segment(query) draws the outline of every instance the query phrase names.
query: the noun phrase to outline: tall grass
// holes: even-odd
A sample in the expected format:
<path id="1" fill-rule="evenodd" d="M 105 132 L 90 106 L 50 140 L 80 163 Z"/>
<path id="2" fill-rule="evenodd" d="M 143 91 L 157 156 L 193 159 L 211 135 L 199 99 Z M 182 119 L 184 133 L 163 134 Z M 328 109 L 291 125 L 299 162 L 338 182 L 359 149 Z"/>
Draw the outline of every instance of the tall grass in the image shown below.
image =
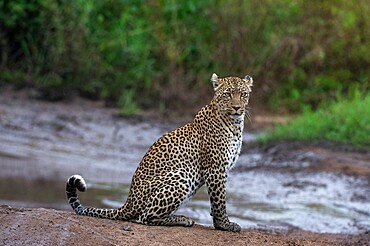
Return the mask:
<path id="1" fill-rule="evenodd" d="M 327 140 L 342 143 L 352 144 L 353 145 L 364 148 L 370 148 L 370 93 L 362 97 L 358 92 L 353 99 L 341 99 L 327 107 L 322 108 L 314 112 L 310 111 L 305 112 L 303 115 L 286 124 L 282 124 L 271 130 L 266 134 L 260 137 L 260 141 L 269 141 L 279 139 L 308 140 Z"/>

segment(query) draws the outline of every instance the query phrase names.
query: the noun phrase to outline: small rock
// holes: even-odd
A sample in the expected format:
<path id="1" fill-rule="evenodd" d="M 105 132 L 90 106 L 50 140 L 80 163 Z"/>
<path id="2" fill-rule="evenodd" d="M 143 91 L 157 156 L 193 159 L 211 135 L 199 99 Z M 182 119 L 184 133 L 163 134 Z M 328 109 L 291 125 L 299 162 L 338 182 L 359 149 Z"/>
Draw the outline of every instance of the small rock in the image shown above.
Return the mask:
<path id="1" fill-rule="evenodd" d="M 132 231 L 132 229 L 128 226 L 124 226 L 123 225 L 122 230 L 127 231 Z"/>

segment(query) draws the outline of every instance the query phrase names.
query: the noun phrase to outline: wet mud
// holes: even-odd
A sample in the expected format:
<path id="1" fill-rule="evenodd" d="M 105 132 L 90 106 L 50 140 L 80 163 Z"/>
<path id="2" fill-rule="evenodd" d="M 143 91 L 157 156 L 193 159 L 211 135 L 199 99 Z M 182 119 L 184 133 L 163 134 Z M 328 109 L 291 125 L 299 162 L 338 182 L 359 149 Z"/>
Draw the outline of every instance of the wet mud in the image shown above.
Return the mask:
<path id="1" fill-rule="evenodd" d="M 120 207 L 126 198 L 131 178 L 138 164 L 151 144 L 162 135 L 183 124 L 150 118 L 151 116 L 126 118 L 118 117 L 115 109 L 107 108 L 100 102 L 93 102 L 75 98 L 67 102 L 45 102 L 34 99 L 27 93 L 5 90 L 0 93 L 0 203 L 16 207 L 40 207 L 70 210 L 65 197 L 65 181 L 71 174 L 79 174 L 85 177 L 89 187 L 88 191 L 80 195 L 82 202 L 88 206 L 111 207 Z M 254 142 L 255 129 L 259 129 L 258 122 L 252 120 L 252 126 L 246 126 L 245 142 L 236 167 L 230 173 L 228 185 L 228 209 L 230 217 L 244 228 L 287 229 L 300 229 L 316 232 L 358 234 L 370 232 L 370 154 L 364 150 L 360 151 L 342 145 L 320 142 L 309 143 L 295 142 L 279 142 L 266 145 L 260 145 Z M 198 224 L 211 225 L 208 197 L 205 189 L 201 189 L 192 201 L 178 212 L 194 218 Z"/>

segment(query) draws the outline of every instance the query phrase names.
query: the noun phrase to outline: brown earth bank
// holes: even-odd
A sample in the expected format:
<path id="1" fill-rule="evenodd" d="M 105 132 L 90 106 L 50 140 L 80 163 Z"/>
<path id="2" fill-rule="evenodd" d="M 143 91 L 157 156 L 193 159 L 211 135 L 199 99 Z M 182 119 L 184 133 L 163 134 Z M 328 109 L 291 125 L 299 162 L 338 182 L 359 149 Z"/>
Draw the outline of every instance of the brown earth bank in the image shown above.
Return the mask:
<path id="1" fill-rule="evenodd" d="M 178 227 L 159 227 L 142 225 L 124 221 L 116 221 L 79 216 L 71 212 L 40 208 L 31 209 L 23 208 L 13 208 L 3 205 L 0 209 L 0 244 L 3 245 L 291 245 L 316 245 L 370 245 L 370 236 L 369 232 L 356 235 L 330 234 L 322 234 L 309 232 L 298 230 L 276 231 L 270 231 L 258 229 L 251 229 L 243 230 L 239 233 L 234 233 L 215 230 L 213 227 L 209 227 L 197 225 L 190 228 Z"/>

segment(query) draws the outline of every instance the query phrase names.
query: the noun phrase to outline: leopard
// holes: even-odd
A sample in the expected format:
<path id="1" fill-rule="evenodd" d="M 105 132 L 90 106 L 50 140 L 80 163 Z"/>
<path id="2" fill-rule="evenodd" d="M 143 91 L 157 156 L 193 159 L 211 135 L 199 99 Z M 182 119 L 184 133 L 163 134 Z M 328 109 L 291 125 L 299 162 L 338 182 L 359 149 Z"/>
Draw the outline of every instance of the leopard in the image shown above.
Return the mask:
<path id="1" fill-rule="evenodd" d="M 243 139 L 243 131 L 245 118 L 249 118 L 249 99 L 254 79 L 248 74 L 244 78 L 234 77 L 227 77 L 219 78 L 215 72 L 211 77 L 214 93 L 210 103 L 202 108 L 196 115 L 193 121 L 162 136 L 151 146 L 140 162 L 133 176 L 127 199 L 121 208 L 106 208 L 84 207 L 78 198 L 77 190 L 82 192 L 86 190 L 86 182 L 81 175 L 73 175 L 67 179 L 66 190 L 68 201 L 74 211 L 80 215 L 127 221 L 148 225 L 161 226 L 179 226 L 190 227 L 194 225 L 194 220 L 185 216 L 174 214 L 178 209 L 184 206 L 197 192 L 205 184 L 211 205 L 210 213 L 215 229 L 234 232 L 240 232 L 241 228 L 237 223 L 230 221 L 226 209 L 226 185 L 229 172 L 236 162 L 240 153 Z"/>

